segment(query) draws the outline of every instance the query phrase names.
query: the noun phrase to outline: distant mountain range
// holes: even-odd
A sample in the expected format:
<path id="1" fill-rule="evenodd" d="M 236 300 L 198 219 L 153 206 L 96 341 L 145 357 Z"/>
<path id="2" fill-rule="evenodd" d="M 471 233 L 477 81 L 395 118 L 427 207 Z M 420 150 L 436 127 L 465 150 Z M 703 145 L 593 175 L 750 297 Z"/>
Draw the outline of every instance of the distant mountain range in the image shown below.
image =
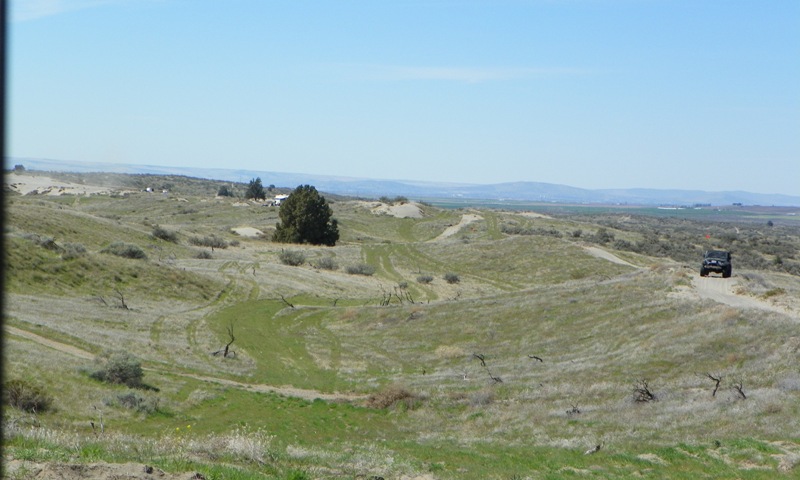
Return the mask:
<path id="1" fill-rule="evenodd" d="M 441 198 L 545 202 L 560 203 L 658 205 L 684 206 L 701 205 L 712 205 L 719 206 L 736 204 L 772 206 L 800 206 L 800 196 L 779 194 L 766 194 L 737 191 L 712 192 L 696 190 L 630 188 L 626 189 L 585 189 L 556 184 L 536 182 L 517 182 L 494 184 L 469 184 L 399 180 L 387 180 L 236 169 L 221 169 L 111 164 L 24 158 L 5 158 L 7 170 L 19 163 L 29 170 L 63 172 L 97 172 L 174 175 L 247 183 L 252 178 L 260 177 L 264 185 L 274 185 L 278 187 L 293 187 L 303 184 L 312 184 L 320 191 L 335 194 L 375 198 L 382 196 L 405 196 L 412 199 Z"/>

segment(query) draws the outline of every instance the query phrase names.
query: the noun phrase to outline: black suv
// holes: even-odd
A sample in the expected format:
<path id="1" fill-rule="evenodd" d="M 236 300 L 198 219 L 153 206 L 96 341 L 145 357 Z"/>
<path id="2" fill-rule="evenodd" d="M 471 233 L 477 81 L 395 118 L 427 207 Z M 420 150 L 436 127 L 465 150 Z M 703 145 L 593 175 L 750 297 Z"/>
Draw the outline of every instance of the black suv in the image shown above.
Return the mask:
<path id="1" fill-rule="evenodd" d="M 704 257 L 700 271 L 700 276 L 707 276 L 711 272 L 721 273 L 723 278 L 727 278 L 731 276 L 732 270 L 731 256 L 730 252 L 717 250 L 710 250 L 705 252 Z"/>

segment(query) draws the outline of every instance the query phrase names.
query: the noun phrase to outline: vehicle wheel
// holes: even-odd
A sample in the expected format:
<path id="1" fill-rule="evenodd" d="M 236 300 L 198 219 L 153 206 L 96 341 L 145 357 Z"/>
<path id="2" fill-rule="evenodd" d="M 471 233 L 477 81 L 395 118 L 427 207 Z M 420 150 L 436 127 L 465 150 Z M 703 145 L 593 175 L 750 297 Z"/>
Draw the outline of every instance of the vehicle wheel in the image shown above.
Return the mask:
<path id="1" fill-rule="evenodd" d="M 724 270 L 722 274 L 723 278 L 727 278 L 731 277 L 732 272 L 732 268 L 728 268 Z"/>
<path id="2" fill-rule="evenodd" d="M 706 269 L 702 268 L 701 267 L 700 274 L 703 277 L 708 276 L 708 271 Z"/>

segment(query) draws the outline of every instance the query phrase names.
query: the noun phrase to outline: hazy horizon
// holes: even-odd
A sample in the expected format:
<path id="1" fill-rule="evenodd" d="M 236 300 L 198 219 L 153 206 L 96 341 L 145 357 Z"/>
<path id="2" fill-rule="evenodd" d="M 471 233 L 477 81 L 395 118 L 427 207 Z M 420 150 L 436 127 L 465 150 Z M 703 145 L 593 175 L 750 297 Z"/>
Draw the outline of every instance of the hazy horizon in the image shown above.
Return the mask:
<path id="1" fill-rule="evenodd" d="M 265 185 L 274 184 L 280 188 L 290 188 L 303 184 L 312 184 L 330 193 L 361 196 L 394 195 L 437 198 L 469 198 L 493 200 L 562 202 L 595 203 L 614 203 L 652 205 L 729 205 L 739 203 L 747 205 L 800 206 L 800 196 L 777 193 L 742 191 L 689 190 L 676 188 L 656 189 L 629 187 L 606 189 L 584 189 L 570 185 L 525 181 L 499 183 L 495 184 L 439 182 L 403 179 L 338 176 L 254 169 L 189 167 L 85 162 L 72 162 L 54 159 L 38 159 L 5 157 L 5 170 L 11 170 L 20 163 L 27 171 L 38 172 L 104 173 L 166 175 L 176 175 L 220 181 L 236 182 L 245 184 L 259 176 Z"/>

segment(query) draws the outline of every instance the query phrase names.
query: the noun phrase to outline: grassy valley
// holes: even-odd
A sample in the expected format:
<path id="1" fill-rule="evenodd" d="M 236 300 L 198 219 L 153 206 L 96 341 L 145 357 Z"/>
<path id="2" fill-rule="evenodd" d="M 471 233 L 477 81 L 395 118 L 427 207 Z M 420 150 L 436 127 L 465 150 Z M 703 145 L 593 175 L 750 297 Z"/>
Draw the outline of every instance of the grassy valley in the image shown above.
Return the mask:
<path id="1" fill-rule="evenodd" d="M 207 479 L 417 478 L 422 479 L 626 478 L 795 478 L 800 472 L 800 226 L 779 216 L 677 217 L 618 210 L 586 211 L 496 209 L 478 205 L 452 209 L 413 203 L 414 215 L 400 215 L 391 203 L 326 195 L 339 222 L 340 240 L 334 248 L 271 243 L 279 209 L 233 197 L 215 197 L 221 182 L 173 176 L 70 174 L 59 181 L 110 187 L 107 193 L 91 195 L 6 195 L 4 377 L 37 388 L 52 401 L 44 411 L 4 408 L 4 478 L 28 478 L 34 470 L 65 465 L 130 464 L 158 468 L 177 479 L 198 473 Z M 92 376 L 104 351 L 128 352 L 141 363 L 144 384 L 131 386 L 100 381 Z M 734 278 L 698 278 L 702 250 L 713 247 L 734 251 Z M 285 262 L 287 251 L 302 260 L 296 267 Z"/>

